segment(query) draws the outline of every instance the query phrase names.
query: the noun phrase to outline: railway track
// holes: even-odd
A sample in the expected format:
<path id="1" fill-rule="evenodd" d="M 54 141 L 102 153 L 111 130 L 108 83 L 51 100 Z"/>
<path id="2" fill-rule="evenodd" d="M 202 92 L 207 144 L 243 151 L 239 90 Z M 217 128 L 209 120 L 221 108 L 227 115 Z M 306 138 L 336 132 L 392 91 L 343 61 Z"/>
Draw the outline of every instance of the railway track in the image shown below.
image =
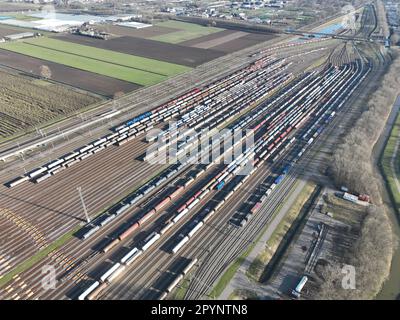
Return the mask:
<path id="1" fill-rule="evenodd" d="M 127 150 L 124 154 L 119 154 L 114 152 L 112 157 L 107 159 L 108 160 L 103 161 L 105 170 L 103 170 L 100 165 L 99 168 L 103 175 L 107 175 L 107 169 L 109 173 L 115 170 L 108 164 L 112 163 L 118 165 L 118 163 L 122 163 L 123 159 L 131 157 L 135 158 L 144 152 L 147 145 L 145 144 L 139 144 L 142 146 L 138 149 L 136 146 L 134 150 L 130 149 L 131 156 L 129 155 Z M 94 175 L 92 171 L 86 171 L 83 176 L 75 170 L 75 172 L 70 173 L 68 176 L 72 182 L 79 174 L 79 178 L 83 178 L 86 184 L 94 183 L 97 178 L 95 173 Z M 40 191 L 44 194 L 48 192 L 50 188 L 58 187 L 57 184 L 61 184 L 60 180 L 55 183 L 50 184 L 45 182 L 41 183 L 42 187 Z M 117 177 L 119 179 L 113 184 L 113 188 L 118 185 L 125 185 L 128 181 L 122 179 L 122 175 Z M 139 161 L 137 167 L 131 168 L 140 176 L 138 177 L 143 177 L 141 173 L 143 169 L 137 168 L 142 165 Z M 18 199 L 11 198 L 8 204 L 6 200 L 3 205 L 12 205 Z M 71 208 L 71 202 L 64 202 L 64 208 Z M 60 177 L 65 177 L 66 173 L 62 172 Z M 154 170 L 154 167 L 152 167 L 145 173 L 148 174 L 150 170 Z M 21 190 L 29 189 L 24 185 Z M 88 193 L 87 196 L 93 197 L 93 194 Z M 29 201 L 29 198 L 25 198 L 24 201 L 25 202 Z M 49 225 L 45 225 L 46 229 L 49 230 Z M 65 197 L 65 194 L 60 194 L 60 197 Z M 50 200 L 54 205 L 54 198 Z M 92 157 L 98 157 L 96 154 Z M 32 198 L 36 196 L 37 195 L 32 195 Z M 92 200 L 96 201 L 96 197 Z M 110 191 L 109 189 L 106 191 Z M 119 190 L 122 194 L 121 190 Z"/>
<path id="2" fill-rule="evenodd" d="M 199 298 L 204 297 L 205 292 L 207 292 L 207 290 L 201 290 L 198 289 L 194 290 L 194 293 L 187 293 L 186 298 L 194 299 L 198 299 Z M 331 127 L 328 133 L 324 134 L 326 136 L 330 135 L 328 134 L 334 131 L 334 130 L 340 123 L 338 119 L 336 119 L 334 124 Z M 211 287 L 213 283 L 214 282 L 210 281 L 206 285 L 207 288 L 211 288 Z M 351 100 L 355 100 L 360 94 L 360 90 L 355 96 L 350 99 Z M 373 78 L 377 77 L 377 73 L 372 72 L 372 78 Z M 343 110 L 344 112 L 350 108 L 351 103 L 349 103 L 346 109 Z M 375 71 L 378 67 L 374 65 L 373 68 Z M 319 142 L 316 143 L 320 144 L 323 144 L 323 140 Z M 191 290 L 190 286 L 189 288 L 189 292 Z M 310 157 L 310 161 L 312 158 L 314 157 Z M 314 147 L 317 148 L 317 147 L 318 146 Z M 232 261 L 231 259 L 230 262 Z"/>
<path id="3" fill-rule="evenodd" d="M 33 293 L 32 289 L 36 290 L 35 286 L 30 286 L 26 293 L 25 297 L 48 298 L 57 298 L 74 297 L 75 291 L 80 291 L 83 283 L 87 280 L 98 276 L 103 271 L 93 271 L 92 265 L 91 261 L 99 259 L 99 254 L 95 251 L 88 254 L 87 256 L 88 248 L 93 245 L 97 251 L 98 249 L 97 240 L 91 240 L 74 252 L 71 247 L 61 249 L 68 251 L 64 254 L 61 250 L 54 253 L 50 260 L 55 259 L 58 263 L 57 259 L 65 260 L 66 267 L 60 267 L 61 270 L 66 272 L 72 269 L 76 265 L 80 266 L 71 273 L 71 277 L 75 282 L 69 286 L 74 288 L 73 293 L 65 292 L 69 290 L 61 290 L 56 293 L 49 293 L 43 294 L 39 291 Z M 227 242 L 233 239 L 247 242 L 240 247 L 223 247 L 223 253 L 217 250 L 221 255 L 215 258 L 215 260 L 210 262 L 212 266 L 211 270 L 218 269 L 218 272 L 209 271 L 204 280 L 198 280 L 199 284 L 192 291 L 202 296 L 207 286 L 208 290 L 215 280 L 215 275 L 222 272 L 227 265 L 234 260 L 237 255 L 244 250 L 247 245 L 253 241 L 254 237 L 243 237 L 237 229 L 227 223 L 231 216 L 237 211 L 232 209 L 224 213 L 225 217 L 224 222 L 212 225 L 210 223 L 210 228 L 217 228 L 221 232 L 217 232 L 217 236 L 211 239 L 213 243 L 222 243 Z M 100 297 L 107 297 L 112 298 L 119 295 L 119 291 L 125 299 L 135 297 L 148 297 L 155 298 L 164 290 L 163 286 L 165 283 L 164 279 L 157 282 L 160 274 L 160 269 L 150 266 L 149 271 L 144 271 L 127 279 L 126 283 L 115 286 L 110 292 L 107 292 Z M 112 190 L 101 191 L 94 188 L 87 194 L 93 203 L 104 201 L 104 193 L 111 199 L 115 199 L 115 195 L 125 193 L 126 185 L 132 186 L 147 175 L 154 171 L 156 168 L 145 169 L 139 164 L 128 169 L 135 171 L 135 178 L 128 174 L 128 171 L 119 170 L 118 176 L 115 177 L 115 181 L 123 181 L 121 185 Z M 69 229 L 74 225 L 74 221 L 66 219 L 64 229 L 60 230 L 54 230 L 55 221 L 50 221 L 51 214 L 43 215 L 39 218 L 40 229 L 52 230 L 54 234 L 52 235 L 55 239 L 60 234 Z M 113 148 L 108 152 L 107 159 L 112 162 L 115 161 L 116 167 L 125 165 L 126 162 L 120 161 L 121 157 L 126 158 L 132 158 L 125 147 L 124 152 L 120 151 L 115 151 L 119 148 Z M 72 181 L 78 181 L 81 177 L 83 181 L 87 181 L 93 186 L 97 185 L 97 178 L 95 173 L 86 174 L 86 170 L 84 170 L 83 165 L 78 164 L 83 170 L 75 172 Z M 29 276 L 23 275 L 23 279 L 16 277 L 16 284 L 21 283 L 20 287 L 26 285 L 26 281 L 33 283 L 37 283 L 41 280 L 40 265 L 35 267 L 35 271 Z M 199 247 L 198 252 L 203 252 L 200 257 L 201 269 L 207 273 L 206 267 L 201 267 L 207 265 L 206 253 L 201 246 L 210 241 L 210 236 L 208 236 L 208 232 L 203 231 L 198 235 L 204 235 L 204 240 Z M 138 278 L 144 278 L 138 280 L 146 282 L 148 280 L 152 283 L 157 283 L 156 288 L 147 288 L 149 287 L 123 289 L 124 285 L 132 285 L 136 283 Z M 351 53 L 349 54 L 345 44 L 342 50 L 336 58 L 336 64 L 341 65 L 346 63 L 346 61 L 352 60 Z M 100 157 L 95 155 L 93 159 L 92 164 L 96 163 L 97 168 L 96 171 L 103 173 L 111 172 L 106 162 L 104 161 L 100 167 Z M 51 193 L 52 188 L 57 188 L 57 183 L 55 186 L 44 183 L 43 198 L 38 198 L 32 195 L 27 201 L 34 201 L 46 199 L 46 195 Z M 66 214 L 62 211 L 79 211 L 79 202 L 75 207 L 70 205 L 76 203 L 72 201 L 66 202 L 64 207 L 60 207 L 58 214 Z M 265 171 L 260 174 L 262 177 L 251 178 L 251 181 L 257 184 L 264 183 L 263 179 L 271 176 L 271 171 Z M 23 242 L 23 234 L 18 240 L 17 249 L 22 255 L 30 250 Z M 130 152 L 143 153 L 146 146 L 135 141 L 135 147 L 129 148 Z M 233 205 L 239 199 L 246 200 L 252 190 L 244 190 L 239 198 L 231 199 L 228 203 Z M 119 228 L 116 226 L 103 231 L 97 236 L 100 238 L 107 237 L 115 231 L 110 230 Z M 116 260 L 114 253 L 101 258 L 98 266 L 105 261 Z M 286 195 L 286 185 L 291 179 L 290 175 L 281 186 L 283 195 Z M 143 231 L 146 233 L 155 228 L 160 228 L 156 221 Z M 132 248 L 139 240 L 133 239 L 127 243 L 123 245 Z M 41 208 L 34 209 L 32 214 L 38 216 L 43 208 L 43 204 Z M 29 194 L 31 188 L 21 189 L 21 195 Z M 159 256 L 156 252 L 149 261 L 158 261 Z M 7 292 L 3 297 L 15 297 L 15 291 L 11 293 Z M 183 266 L 186 261 L 178 262 L 174 259 L 172 263 L 178 263 L 176 266 Z M 245 211 L 251 208 L 252 203 L 249 202 L 243 209 Z M 62 177 L 69 178 L 70 174 L 60 173 L 60 181 Z M 82 216 L 73 216 L 68 216 L 69 219 L 82 219 Z M 77 258 L 73 259 L 69 257 L 72 251 Z M 170 262 L 170 257 L 169 257 L 159 261 L 166 262 Z M 230 258 L 225 258 L 232 252 L 236 253 Z M 87 261 L 83 264 L 78 263 L 82 258 Z M 54 198 L 49 199 L 49 204 L 54 204 Z M 261 229 L 256 230 L 250 226 L 252 232 L 261 231 Z M 145 261 L 140 265 L 144 267 L 149 263 Z M 130 218 L 136 214 L 136 211 L 129 214 Z M 191 252 L 191 247 L 182 252 Z M 170 271 L 170 275 L 176 275 L 176 272 Z M 219 242 L 218 233 L 222 238 L 221 242 Z M 84 164 L 90 166 L 88 160 Z M 11 203 L 16 199 L 10 198 Z M 239 62 L 232 60 L 232 64 Z M 69 185 L 73 184 L 70 179 Z M 71 200 L 73 197 L 73 193 L 71 193 Z M 274 202 L 273 197 L 270 202 Z M 275 202 L 279 205 L 279 200 Z M 257 222 L 256 218 L 252 220 Z M 288 190 L 292 189 L 288 186 Z M 3 291 L 0 295 L 3 296 Z M 144 103 L 142 101 L 137 103 Z M 71 210 L 72 207 L 76 209 Z M 134 144 L 128 144 L 132 146 Z M 89 205 L 95 205 L 91 203 Z M 195 214 L 199 212 L 197 210 Z M 255 218 L 260 215 L 256 215 Z"/>
<path id="4" fill-rule="evenodd" d="M 231 54 L 226 55 L 198 67 L 184 74 L 173 77 L 157 85 L 137 90 L 132 93 L 118 99 L 118 101 L 107 102 L 100 106 L 83 114 L 78 114 L 69 118 L 66 125 L 58 125 L 53 129 L 49 129 L 44 133 L 46 136 L 59 135 L 60 132 L 77 125 L 80 126 L 82 121 L 90 121 L 107 111 L 113 110 L 116 106 L 121 113 L 111 121 L 116 122 L 123 122 L 132 117 L 132 113 L 137 114 L 142 113 L 156 106 L 161 102 L 165 102 L 176 96 L 184 93 L 188 85 L 194 86 L 201 86 L 217 77 L 224 76 L 237 70 L 250 63 L 254 62 L 257 58 L 251 54 L 258 51 L 266 46 L 265 42 L 256 45 Z M 21 141 L 14 141 L 3 144 L 1 158 L 16 148 L 19 149 L 24 146 L 34 143 L 39 137 L 35 135 Z M 268 49 L 268 53 L 274 53 L 290 45 L 280 44 Z M 80 135 L 85 133 L 78 130 L 75 134 Z M 299 46 L 308 45 L 308 43 L 300 43 Z M 101 109 L 100 114 L 97 109 Z"/>
<path id="5" fill-rule="evenodd" d="M 189 298 L 193 298 L 196 296 L 186 296 Z M 193 291 L 197 292 L 200 290 L 195 290 Z M 215 271 L 215 269 L 212 270 Z M 198 298 L 200 297 L 195 297 Z M 209 267 L 209 266 L 208 265 L 208 267 Z M 206 268 L 206 267 L 205 266 L 205 268 Z M 210 285 L 211 285 L 211 284 L 210 283 Z M 190 288 L 189 289 L 190 291 Z"/>
<path id="6" fill-rule="evenodd" d="M 96 179 L 96 175 L 92 174 L 91 175 L 83 177 L 82 178 L 87 179 L 93 183 L 95 183 Z M 51 226 L 49 221 L 46 221 L 46 225 L 44 225 L 42 226 L 46 229 L 51 229 Z M 93 191 L 93 195 L 98 195 L 97 194 L 100 196 L 103 191 Z M 123 184 L 122 182 L 122 185 L 131 184 L 133 183 L 131 181 L 125 180 Z M 49 186 L 48 188 L 44 188 L 44 198 L 46 193 L 51 189 Z M 126 175 L 121 170 L 121 174 L 118 177 L 118 179 L 120 179 Z M 58 231 L 57 229 L 56 233 L 54 233 L 55 237 L 57 234 L 62 234 L 64 230 Z M 74 223 L 68 222 L 70 223 L 66 224 L 65 229 L 67 229 Z M 66 203 L 65 206 L 66 208 L 70 208 L 71 203 Z M 120 158 L 122 154 L 117 155 L 119 156 L 115 155 L 115 158 L 118 162 L 118 158 Z M 119 193 L 123 192 L 123 189 L 120 189 L 112 191 L 116 191 L 116 193 L 120 192 Z M 148 174 L 148 173 L 143 171 L 139 174 L 145 176 L 146 176 L 146 173 Z M 136 168 L 134 169 L 136 173 L 141 171 L 140 170 L 143 168 L 137 169 Z M 81 175 L 77 173 L 75 178 L 81 178 L 81 176 Z M 41 221 L 44 221 L 50 216 L 46 217 L 44 217 L 40 218 L 44 220 Z M 22 190 L 21 193 L 27 192 L 28 190 L 29 189 L 24 190 L 20 189 Z M 79 205 L 77 205 L 75 211 L 79 210 Z M 40 275 L 36 274 L 36 278 L 40 278 Z M 40 210 L 34 213 L 38 214 L 40 211 Z M 100 166 L 99 168 L 98 171 L 102 170 Z M 129 157 L 128 153 L 125 154 Z M 65 173 L 61 173 L 62 176 Z M 93 180 L 90 180 L 91 176 Z M 54 202 L 54 200 L 52 201 L 48 200 L 51 202 Z M 22 247 L 23 247 L 22 243 L 21 246 Z M 103 166 L 106 167 L 106 165 Z M 53 186 L 52 186 L 53 188 L 55 187 Z M 112 196 L 109 197 L 112 198 Z M 111 155 L 111 150 L 110 153 Z M 90 194 L 91 195 L 92 197 L 92 194 Z"/>
<path id="7" fill-rule="evenodd" d="M 210 276 L 205 280 L 201 279 L 200 281 L 195 280 L 194 288 L 192 288 L 192 282 L 187 291 L 185 299 L 199 299 L 203 298 L 216 281 L 218 277 L 226 268 L 232 262 L 249 246 L 244 244 L 241 249 L 237 250 L 233 258 L 229 259 L 227 263 L 219 266 L 219 273 L 215 271 L 218 270 L 211 265 L 203 265 L 198 269 L 196 270 L 195 279 L 198 279 L 197 273 L 203 274 L 208 272 Z M 323 145 L 330 132 L 333 132 L 336 127 L 341 123 L 337 117 L 329 128 L 329 131 L 325 132 L 324 138 L 317 140 L 316 144 L 305 159 L 300 162 L 303 166 L 303 172 L 298 174 L 299 176 L 303 175 L 307 167 L 307 163 L 310 163 L 318 149 L 318 146 Z M 283 195 L 280 199 L 281 202 L 289 192 L 289 191 L 293 186 L 295 178 L 286 180 L 285 185 L 285 189 L 282 191 Z M 264 226 L 269 220 L 270 216 L 263 221 L 261 221 L 263 216 L 259 215 L 259 219 L 254 222 L 255 227 L 260 225 Z M 276 204 L 273 202 L 264 210 L 270 213 L 274 211 Z M 259 227 L 258 233 L 255 233 L 248 238 L 254 239 L 256 234 L 259 234 L 263 227 Z M 221 253 L 216 253 L 215 256 L 221 256 Z"/>
<path id="8" fill-rule="evenodd" d="M 115 155 L 116 160 L 117 158 L 121 158 L 121 154 L 119 155 Z M 85 178 L 85 180 L 88 180 L 89 176 L 83 178 Z M 70 203 L 67 203 L 66 206 L 70 206 Z M 95 175 L 91 174 L 90 176 L 93 176 L 95 179 Z M 46 188 L 44 188 L 44 192 L 47 192 Z M 138 170 L 134 170 L 136 171 L 136 176 L 138 172 Z M 44 226 L 48 229 L 49 226 Z M 144 150 L 140 150 L 141 153 Z M 117 177 L 120 179 L 121 177 L 122 176 Z M 53 188 L 54 186 L 55 185 L 50 186 Z M 125 183 L 128 181 L 124 181 Z M 25 192 L 25 190 L 22 191 Z M 62 172 L 61 175 L 63 174 Z M 52 202 L 54 201 L 53 199 Z M 45 183 L 44 185 L 46 185 Z M 124 156 L 123 157 L 124 159 Z"/>

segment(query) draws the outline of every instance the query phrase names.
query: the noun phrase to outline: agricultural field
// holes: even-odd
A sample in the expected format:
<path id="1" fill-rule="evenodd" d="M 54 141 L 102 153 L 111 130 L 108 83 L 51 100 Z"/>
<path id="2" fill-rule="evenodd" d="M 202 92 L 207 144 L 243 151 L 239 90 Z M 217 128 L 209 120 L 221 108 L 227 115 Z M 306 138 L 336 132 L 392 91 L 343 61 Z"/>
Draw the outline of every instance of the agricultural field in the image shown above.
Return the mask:
<path id="1" fill-rule="evenodd" d="M 191 40 L 187 41 L 190 43 L 192 40 L 192 47 L 201 48 L 207 49 L 212 48 L 218 45 L 232 41 L 243 37 L 249 33 L 247 33 L 242 31 L 226 30 L 220 32 L 205 36 Z"/>
<path id="2" fill-rule="evenodd" d="M 276 37 L 271 34 L 259 34 L 240 31 L 230 30 L 225 30 L 219 32 L 200 37 L 186 41 L 180 43 L 180 45 L 193 47 L 196 48 L 202 48 L 222 52 L 225 54 L 235 52 L 262 42 L 271 40 Z"/>
<path id="3" fill-rule="evenodd" d="M 196 38 L 181 42 L 180 45 L 194 47 L 199 47 L 199 46 L 203 47 L 203 45 L 201 44 L 211 41 L 227 37 L 231 37 L 233 35 L 237 33 L 237 31 L 233 30 L 224 30 L 218 32 L 203 36 L 198 37 Z"/>
<path id="4" fill-rule="evenodd" d="M 10 51 L 0 49 L 0 65 L 35 77 L 41 77 L 41 69 L 43 65 L 47 66 L 51 72 L 50 81 L 70 86 L 99 95 L 109 98 L 113 97 L 115 93 L 120 92 L 128 93 L 141 87 L 139 85 L 129 82 L 89 72 L 64 65 L 31 57 Z"/>
<path id="5" fill-rule="evenodd" d="M 7 14 L 3 15 L 4 14 L 0 13 L 0 38 L 1 38 L 8 35 L 26 32 L 38 32 L 40 31 L 38 30 L 27 27 L 20 26 L 8 24 L 6 23 L 9 18 L 22 21 L 23 22 L 28 22 L 37 20 L 38 18 L 27 16 L 20 14 L 11 15 Z M 40 33 L 43 35 L 51 35 L 54 33 L 47 31 L 42 31 L 41 29 Z"/>
<path id="6" fill-rule="evenodd" d="M 24 21 L 34 21 L 41 20 L 41 18 L 39 18 L 23 14 L 17 12 L 15 13 L 11 13 L 6 15 L 14 19 Z"/>
<path id="7" fill-rule="evenodd" d="M 100 31 L 105 32 L 115 37 L 121 37 L 125 36 L 136 37 L 147 39 L 167 34 L 174 32 L 181 31 L 178 29 L 156 26 L 154 25 L 150 27 L 139 29 L 109 24 L 100 24 L 95 27 Z"/>
<path id="8" fill-rule="evenodd" d="M 171 43 L 178 43 L 196 38 L 218 32 L 225 30 L 220 28 L 200 26 L 200 25 L 190 23 L 168 20 L 170 21 L 160 22 L 155 26 L 177 29 L 178 31 L 152 37 L 153 40 Z"/>
<path id="9" fill-rule="evenodd" d="M 124 54 L 117 52 L 81 45 L 59 40 L 48 38 L 37 38 L 18 42 L 8 43 L 0 45 L 0 48 L 37 58 L 69 66 L 79 69 L 134 83 L 139 85 L 146 86 L 155 84 L 164 80 L 168 77 L 187 71 L 188 67 L 178 65 L 146 58 Z"/>
<path id="10" fill-rule="evenodd" d="M 23 76 L 13 74 L 0 70 L 0 139 L 14 134 L 22 130 L 30 128 L 36 125 L 42 124 L 55 119 L 72 113 L 80 109 L 85 106 L 92 104 L 99 100 L 95 97 L 68 89 L 61 85 L 49 83 Z"/>
<path id="11" fill-rule="evenodd" d="M 58 39 L 80 44 L 127 54 L 144 57 L 190 67 L 195 67 L 224 55 L 224 53 L 219 51 L 167 43 L 136 37 L 126 36 L 105 40 L 70 34 L 60 34 L 60 35 L 53 36 Z"/>
<path id="12" fill-rule="evenodd" d="M 87 71 L 112 77 L 118 79 L 143 85 L 149 85 L 154 84 L 163 80 L 166 78 L 165 76 L 153 74 L 146 72 L 108 63 L 94 60 L 89 58 L 77 56 L 74 55 L 40 47 L 36 47 L 25 43 L 20 42 L 18 43 L 11 43 L 0 47 L 1 48 L 40 59 L 49 61 L 73 67 L 79 69 Z"/>
<path id="13" fill-rule="evenodd" d="M 156 84 L 172 76 L 183 73 L 193 68 L 231 52 L 268 40 L 270 36 L 203 26 L 177 21 L 167 21 L 151 27 L 139 30 L 126 27 L 108 26 L 114 35 L 108 40 L 103 40 L 69 34 L 48 34 L 44 36 L 0 44 L 0 67 L 6 67 L 5 72 L 1 71 L 0 109 L 1 121 L 0 139 L 14 134 L 19 131 L 60 118 L 94 102 L 103 97 L 111 98 L 118 92 L 128 93 L 141 87 Z M 0 36 L 27 31 L 27 29 L 4 25 L 0 25 Z M 50 76 L 43 76 L 42 70 L 45 65 L 49 69 Z M 13 89 L 17 82 L 22 83 L 19 90 Z M 8 73 L 9 70 L 19 71 L 20 75 Z M 26 117 L 30 113 L 33 117 Z"/>
<path id="14" fill-rule="evenodd" d="M 203 49 L 203 53 L 207 56 L 203 61 L 209 61 L 217 52 L 219 56 L 238 51 L 263 42 L 268 41 L 276 37 L 274 34 L 266 34 L 246 32 L 235 30 L 229 30 L 221 28 L 207 27 L 192 23 L 169 20 L 157 24 L 150 27 L 137 30 L 132 28 L 112 25 L 98 25 L 96 28 L 112 35 L 114 38 L 106 41 L 94 39 L 76 40 L 77 36 L 72 40 L 72 35 L 66 35 L 54 36 L 59 38 L 67 37 L 69 41 L 86 42 L 97 42 L 95 46 L 107 47 L 114 43 L 120 43 L 125 42 L 123 47 L 128 47 L 127 51 L 132 50 L 132 54 L 136 54 L 141 55 L 146 51 L 144 56 L 148 55 L 153 58 L 163 60 L 163 57 L 157 57 L 157 53 L 161 56 L 160 52 L 156 51 L 160 48 L 168 58 L 164 61 L 174 61 L 168 60 L 169 56 L 179 55 L 187 52 L 186 58 L 196 57 L 199 52 L 188 52 L 189 48 Z M 147 43 L 139 42 L 139 39 L 147 40 Z M 171 47 L 161 48 L 163 43 Z M 187 64 L 184 62 L 181 64 L 192 66 L 198 64 Z M 150 48 L 154 46 L 154 50 L 152 53 Z M 147 49 L 142 49 L 144 45 Z M 178 46 L 174 48 L 173 45 Z"/>
<path id="15" fill-rule="evenodd" d="M 37 32 L 37 30 L 27 29 L 29 28 L 23 28 L 15 26 L 0 24 L 0 38 L 4 38 L 3 37 L 8 35 L 20 33 L 25 32 Z"/>
<path id="16" fill-rule="evenodd" d="M 271 34 L 264 34 L 248 33 L 242 37 L 226 42 L 224 42 L 213 47 L 211 48 L 214 50 L 221 51 L 226 53 L 230 53 L 238 51 L 248 47 L 253 46 L 262 42 L 268 41 L 277 37 Z"/>
<path id="17" fill-rule="evenodd" d="M 23 42 L 36 46 L 72 54 L 93 59 L 118 65 L 118 64 L 135 69 L 149 72 L 166 76 L 169 76 L 181 73 L 189 70 L 189 68 L 175 64 L 168 63 L 131 55 L 124 54 L 112 51 L 78 44 L 44 37 L 43 38 L 31 39 Z"/>
<path id="18" fill-rule="evenodd" d="M 0 38 L 2 38 L 2 37 L 16 33 L 20 32 L 16 29 L 11 27 L 5 26 L 1 26 L 0 24 Z"/>

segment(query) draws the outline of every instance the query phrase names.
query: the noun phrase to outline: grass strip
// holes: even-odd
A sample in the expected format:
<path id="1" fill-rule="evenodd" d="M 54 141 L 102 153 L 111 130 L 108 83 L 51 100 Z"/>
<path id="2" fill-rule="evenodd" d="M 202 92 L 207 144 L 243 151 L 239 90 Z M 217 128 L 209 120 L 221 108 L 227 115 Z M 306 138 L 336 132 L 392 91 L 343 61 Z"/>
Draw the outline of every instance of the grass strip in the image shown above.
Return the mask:
<path id="1" fill-rule="evenodd" d="M 255 241 L 250 245 L 248 247 L 241 256 L 238 257 L 228 268 L 219 280 L 212 290 L 209 295 L 211 297 L 219 297 L 222 293 L 228 284 L 232 279 L 240 266 L 255 246 L 260 240 L 263 235 L 266 231 L 270 223 L 267 223 L 262 230 L 258 235 Z M 274 210 L 270 221 L 272 221 L 275 215 L 280 211 L 284 204 L 284 201 L 281 201 L 277 208 Z M 289 198 L 293 191 L 297 186 L 299 182 L 297 179 L 292 189 L 286 197 Z"/>
<path id="2" fill-rule="evenodd" d="M 288 211 L 285 216 L 274 231 L 271 236 L 267 241 L 265 249 L 254 259 L 250 265 L 248 270 L 246 271 L 246 275 L 251 279 L 258 282 L 262 274 L 267 263 L 269 262 L 276 252 L 280 244 L 287 236 L 291 228 L 298 218 L 302 211 L 306 203 L 310 198 L 316 186 L 315 184 L 311 183 L 307 183 L 303 189 L 297 197 L 295 201 Z"/>
<path id="3" fill-rule="evenodd" d="M 388 139 L 382 156 L 380 162 L 381 168 L 383 172 L 384 178 L 389 190 L 390 195 L 394 204 L 396 210 L 399 211 L 400 205 L 400 194 L 396 184 L 396 180 L 399 180 L 399 166 L 400 168 L 399 159 L 399 155 L 400 147 L 399 147 L 395 156 L 394 166 L 394 170 L 392 169 L 391 162 L 392 157 L 395 151 L 396 144 L 400 137 L 400 113 L 398 113 L 395 121 L 391 130 L 390 135 Z"/>

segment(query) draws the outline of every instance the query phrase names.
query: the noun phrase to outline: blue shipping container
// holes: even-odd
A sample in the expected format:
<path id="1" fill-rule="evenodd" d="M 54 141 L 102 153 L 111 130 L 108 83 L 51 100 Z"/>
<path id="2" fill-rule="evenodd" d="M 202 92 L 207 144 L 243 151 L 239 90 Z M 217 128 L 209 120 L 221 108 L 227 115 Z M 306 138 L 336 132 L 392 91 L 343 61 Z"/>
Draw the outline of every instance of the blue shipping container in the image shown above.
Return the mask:
<path id="1" fill-rule="evenodd" d="M 126 126 L 129 126 L 153 114 L 151 113 L 153 112 L 147 112 L 143 114 L 130 120 L 126 123 Z"/>
<path id="2" fill-rule="evenodd" d="M 289 170 L 291 166 L 291 164 L 289 164 L 285 166 L 282 171 L 283 174 L 286 174 Z"/>
<path id="3" fill-rule="evenodd" d="M 285 175 L 281 175 L 277 177 L 274 182 L 276 185 L 278 184 L 283 180 L 284 176 Z"/>
<path id="4" fill-rule="evenodd" d="M 216 187 L 217 190 L 221 190 L 225 184 L 225 181 L 221 181 Z"/>

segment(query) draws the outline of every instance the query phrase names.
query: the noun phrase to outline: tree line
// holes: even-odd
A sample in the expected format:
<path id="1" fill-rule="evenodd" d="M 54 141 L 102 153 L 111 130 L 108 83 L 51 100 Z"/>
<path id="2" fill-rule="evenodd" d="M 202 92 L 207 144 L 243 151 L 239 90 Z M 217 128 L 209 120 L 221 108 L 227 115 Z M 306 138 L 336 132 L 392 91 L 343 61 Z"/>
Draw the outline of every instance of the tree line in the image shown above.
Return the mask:
<path id="1" fill-rule="evenodd" d="M 336 150 L 330 167 L 333 179 L 337 186 L 345 185 L 354 193 L 368 193 L 374 203 L 366 208 L 366 214 L 361 224 L 359 236 L 340 262 L 332 262 L 321 271 L 324 282 L 320 285 L 317 298 L 322 299 L 371 299 L 379 292 L 384 281 L 389 275 L 392 256 L 397 242 L 392 232 L 391 224 L 380 194 L 381 181 L 374 169 L 372 158 L 373 148 L 383 130 L 395 100 L 400 92 L 400 58 L 396 53 L 392 62 L 376 91 L 371 94 L 363 112 L 350 131 L 344 138 Z M 349 289 L 344 282 L 346 274 L 343 268 L 346 263 L 355 267 L 355 288 Z"/>

